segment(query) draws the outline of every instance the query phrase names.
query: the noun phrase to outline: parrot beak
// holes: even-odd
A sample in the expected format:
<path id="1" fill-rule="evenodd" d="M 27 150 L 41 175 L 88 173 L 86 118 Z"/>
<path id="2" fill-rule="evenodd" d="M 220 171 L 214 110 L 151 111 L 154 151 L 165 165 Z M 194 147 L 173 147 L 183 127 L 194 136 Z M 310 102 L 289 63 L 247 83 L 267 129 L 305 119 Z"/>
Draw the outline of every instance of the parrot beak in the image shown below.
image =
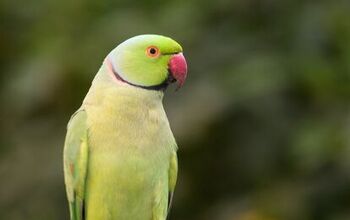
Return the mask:
<path id="1" fill-rule="evenodd" d="M 179 53 L 172 55 L 168 64 L 168 69 L 170 73 L 171 82 L 175 82 L 176 81 L 178 85 L 177 89 L 178 89 L 183 86 L 184 83 L 186 79 L 187 73 L 187 65 L 186 60 L 182 53 Z"/>

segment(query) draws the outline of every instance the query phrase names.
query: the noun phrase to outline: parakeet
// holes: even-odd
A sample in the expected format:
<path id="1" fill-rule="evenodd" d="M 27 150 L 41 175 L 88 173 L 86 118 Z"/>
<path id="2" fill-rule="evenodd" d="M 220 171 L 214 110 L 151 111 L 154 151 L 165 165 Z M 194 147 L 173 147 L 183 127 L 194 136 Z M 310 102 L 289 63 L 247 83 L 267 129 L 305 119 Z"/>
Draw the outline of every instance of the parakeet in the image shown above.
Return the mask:
<path id="1" fill-rule="evenodd" d="M 173 195 L 177 177 L 177 145 L 171 130 L 162 103 L 164 91 L 169 84 L 177 82 L 179 88 L 184 84 L 187 74 L 187 64 L 182 52 L 180 44 L 168 37 L 157 35 L 140 35 L 124 41 L 108 54 L 95 77 L 82 105 L 73 115 L 68 123 L 64 149 L 64 173 L 71 220 L 162 220 L 166 219 Z"/>

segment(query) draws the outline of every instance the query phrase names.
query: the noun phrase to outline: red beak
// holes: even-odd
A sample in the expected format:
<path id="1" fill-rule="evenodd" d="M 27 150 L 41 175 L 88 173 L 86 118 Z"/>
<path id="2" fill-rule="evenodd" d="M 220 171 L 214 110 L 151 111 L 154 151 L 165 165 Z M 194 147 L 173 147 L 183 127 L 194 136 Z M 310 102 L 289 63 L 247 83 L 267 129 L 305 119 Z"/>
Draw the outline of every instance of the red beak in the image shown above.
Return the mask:
<path id="1" fill-rule="evenodd" d="M 177 81 L 178 87 L 178 88 L 182 87 L 186 79 L 187 73 L 187 65 L 186 60 L 182 53 L 178 53 L 171 56 L 168 66 L 170 73 L 175 80 Z"/>

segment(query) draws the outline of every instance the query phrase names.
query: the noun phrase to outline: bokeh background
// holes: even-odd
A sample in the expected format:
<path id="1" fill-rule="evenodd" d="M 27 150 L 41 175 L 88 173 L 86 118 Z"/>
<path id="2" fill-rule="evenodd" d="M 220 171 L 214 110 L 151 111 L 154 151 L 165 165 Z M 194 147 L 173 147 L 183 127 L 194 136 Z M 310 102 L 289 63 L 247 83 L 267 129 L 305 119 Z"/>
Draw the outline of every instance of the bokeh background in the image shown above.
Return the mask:
<path id="1" fill-rule="evenodd" d="M 183 45 L 189 66 L 189 75 L 185 86 L 176 93 L 173 88 L 168 89 L 164 102 L 179 148 L 179 179 L 170 220 L 350 220 L 350 0 L 317 1 L 305 0 L 223 0 L 131 1 L 127 0 L 113 1 L 1 0 L 0 5 L 0 98 L 1 102 L 0 147 L 0 219 L 13 220 L 58 220 L 69 219 L 63 182 L 62 153 L 66 124 L 70 116 L 80 105 L 98 68 L 109 51 L 125 39 L 142 33 L 156 33 L 173 37 Z"/>

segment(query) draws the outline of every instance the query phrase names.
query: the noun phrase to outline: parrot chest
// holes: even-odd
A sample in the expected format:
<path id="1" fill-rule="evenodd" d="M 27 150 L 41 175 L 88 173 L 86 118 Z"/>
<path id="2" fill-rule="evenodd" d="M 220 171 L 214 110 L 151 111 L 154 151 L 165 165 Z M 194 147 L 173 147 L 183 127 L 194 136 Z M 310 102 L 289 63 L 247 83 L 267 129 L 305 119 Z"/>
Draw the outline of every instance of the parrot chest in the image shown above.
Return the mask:
<path id="1" fill-rule="evenodd" d="M 164 194 L 163 197 L 167 197 L 168 189 L 168 175 L 170 154 L 174 151 L 175 142 L 162 106 L 156 105 L 151 107 L 147 106 L 140 106 L 135 103 L 126 103 L 120 107 L 108 107 L 91 109 L 88 114 L 93 120 L 89 121 L 89 133 L 88 137 L 90 150 L 89 155 L 89 164 L 87 184 L 88 205 L 90 210 L 91 219 L 99 219 L 99 216 L 104 219 L 146 219 L 145 216 L 149 215 L 151 220 L 151 210 L 154 205 L 155 199 L 155 194 Z"/>

